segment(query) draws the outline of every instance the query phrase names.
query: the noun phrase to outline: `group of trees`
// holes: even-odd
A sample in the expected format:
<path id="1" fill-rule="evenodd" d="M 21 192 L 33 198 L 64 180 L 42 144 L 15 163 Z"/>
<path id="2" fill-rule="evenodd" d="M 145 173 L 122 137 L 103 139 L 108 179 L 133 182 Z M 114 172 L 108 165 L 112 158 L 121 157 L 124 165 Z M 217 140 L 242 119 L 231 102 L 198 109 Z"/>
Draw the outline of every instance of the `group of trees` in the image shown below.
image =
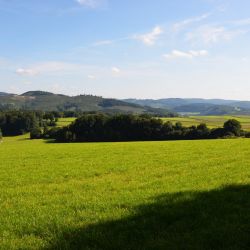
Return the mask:
<path id="1" fill-rule="evenodd" d="M 211 139 L 244 135 L 239 122 L 235 120 L 230 120 L 225 123 L 223 128 L 209 129 L 204 123 L 197 126 L 183 127 L 181 123 L 172 124 L 171 122 L 165 122 L 160 119 L 153 118 L 148 116 L 122 115 L 109 116 L 100 114 L 98 115 L 85 115 L 77 119 L 77 120 L 67 127 L 54 129 L 47 132 L 47 138 L 52 138 L 59 142 L 86 142 L 109 141 L 137 141 L 164 140 L 207 139 Z"/>
<path id="2" fill-rule="evenodd" d="M 170 122 L 165 122 L 161 119 L 157 119 L 147 115 L 115 115 L 93 114 L 85 114 L 81 116 L 69 126 L 61 128 L 56 127 L 57 118 L 70 114 L 64 114 L 57 112 L 27 111 L 9 111 L 7 112 L 0 112 L 0 137 L 7 136 L 19 135 L 30 132 L 30 139 L 50 138 L 60 142 L 84 142 L 107 141 L 123 141 L 162 140 L 211 139 L 238 136 L 245 136 L 250 137 L 250 135 L 241 130 L 241 124 L 236 120 L 230 120 L 224 123 L 223 128 L 209 129 L 204 123 L 197 126 L 185 127 L 179 122 L 174 124 Z"/>
<path id="3" fill-rule="evenodd" d="M 37 139 L 42 138 L 47 134 L 51 127 L 55 127 L 58 120 L 58 118 L 65 117 L 76 117 L 80 116 L 84 114 L 83 112 L 69 111 L 62 112 L 54 111 L 49 112 L 39 111 L 23 111 L 19 110 L 19 111 L 0 111 L 0 130 L 2 136 L 11 136 L 20 135 L 29 132 L 31 133 L 31 139 Z"/>
<path id="4" fill-rule="evenodd" d="M 0 112 L 0 130 L 2 131 L 2 135 L 6 136 L 10 136 L 19 135 L 29 132 L 36 131 L 40 130 L 41 135 L 42 134 L 42 130 L 46 130 L 48 128 L 46 127 L 56 126 L 57 117 L 56 116 L 53 112 L 31 111 L 6 111 L 4 112 Z"/>
<path id="5" fill-rule="evenodd" d="M 9 111 L 11 112 L 1 112 L 0 115 L 0 127 L 4 136 L 10 136 L 23 134 L 30 131 L 33 127 L 38 126 L 39 126 L 37 118 L 35 114 L 31 112 Z"/>

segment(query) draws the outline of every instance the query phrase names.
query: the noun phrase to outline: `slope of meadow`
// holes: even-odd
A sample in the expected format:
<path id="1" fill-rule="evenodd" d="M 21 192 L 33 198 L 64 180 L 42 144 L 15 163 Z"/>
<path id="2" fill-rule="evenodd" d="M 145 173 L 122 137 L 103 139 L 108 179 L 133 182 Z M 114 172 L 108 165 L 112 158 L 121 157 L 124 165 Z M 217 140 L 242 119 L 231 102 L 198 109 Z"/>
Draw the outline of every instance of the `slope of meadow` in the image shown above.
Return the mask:
<path id="1" fill-rule="evenodd" d="M 222 127 L 224 123 L 225 122 L 230 119 L 234 119 L 238 120 L 241 124 L 243 129 L 246 130 L 250 130 L 250 116 L 245 115 L 240 116 L 236 116 L 227 115 L 223 116 L 195 116 L 181 117 L 165 118 L 161 118 L 165 121 L 170 121 L 174 123 L 179 122 L 180 122 L 185 126 L 199 125 L 201 123 L 206 123 L 209 128 L 215 128 Z"/>
<path id="2" fill-rule="evenodd" d="M 250 228 L 250 139 L 193 141 L 149 142 L 112 143 L 61 144 L 47 143 L 41 140 L 31 141 L 23 137 L 6 138 L 0 145 L 0 249 L 248 249 L 250 242 L 249 236 Z"/>

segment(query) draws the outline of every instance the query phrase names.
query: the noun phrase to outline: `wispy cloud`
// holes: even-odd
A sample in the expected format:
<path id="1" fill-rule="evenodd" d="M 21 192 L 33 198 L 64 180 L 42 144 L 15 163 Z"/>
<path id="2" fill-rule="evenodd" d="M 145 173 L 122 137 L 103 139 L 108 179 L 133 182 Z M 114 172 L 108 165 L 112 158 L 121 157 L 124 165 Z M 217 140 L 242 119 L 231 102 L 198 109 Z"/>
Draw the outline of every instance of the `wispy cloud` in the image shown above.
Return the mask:
<path id="1" fill-rule="evenodd" d="M 101 40 L 96 42 L 91 45 L 93 46 L 98 46 L 111 45 L 115 43 L 127 40 L 131 40 L 131 37 L 124 37 L 120 38 L 111 40 Z"/>
<path id="2" fill-rule="evenodd" d="M 97 46 L 108 45 L 112 44 L 116 41 L 112 40 L 100 40 L 102 41 L 98 41 L 93 44 L 93 46 Z"/>
<path id="3" fill-rule="evenodd" d="M 116 74 L 120 74 L 121 73 L 121 69 L 117 67 L 112 67 L 111 69 L 112 73 Z"/>
<path id="4" fill-rule="evenodd" d="M 101 40 L 96 42 L 91 45 L 93 46 L 97 46 L 110 45 L 119 42 L 129 40 L 138 40 L 142 42 L 144 44 L 148 46 L 153 46 L 160 37 L 164 32 L 162 28 L 159 26 L 155 26 L 151 32 L 143 34 L 132 35 L 115 39 L 111 40 Z"/>
<path id="5" fill-rule="evenodd" d="M 88 7 L 91 8 L 95 8 L 99 6 L 100 4 L 100 0 L 76 0 L 76 2 L 82 6 Z"/>
<path id="6" fill-rule="evenodd" d="M 36 69 L 32 68 L 34 69 L 30 68 L 18 68 L 16 71 L 17 74 L 23 76 L 34 76 L 38 74 L 39 73 Z"/>
<path id="7" fill-rule="evenodd" d="M 238 36 L 244 34 L 246 34 L 248 31 L 244 29 L 231 29 L 224 26 L 215 26 L 205 25 L 207 26 L 202 26 L 186 34 L 186 40 L 191 42 L 195 44 L 198 43 L 203 43 L 207 45 L 223 41 L 229 41 Z"/>
<path id="8" fill-rule="evenodd" d="M 105 4 L 107 0 L 75 0 L 79 5 L 85 7 L 94 9 L 104 5 Z"/>
<path id="9" fill-rule="evenodd" d="M 173 30 L 174 32 L 178 32 L 191 25 L 195 23 L 198 23 L 206 19 L 210 16 L 211 16 L 211 13 L 205 13 L 205 14 L 195 17 L 186 19 L 182 21 L 178 22 L 173 25 Z"/>
<path id="10" fill-rule="evenodd" d="M 24 76 L 35 76 L 41 74 L 45 74 L 59 72 L 66 72 L 78 70 L 83 67 L 81 65 L 70 63 L 61 62 L 55 61 L 48 61 L 50 62 L 45 62 L 36 64 L 29 67 L 21 67 L 16 69 L 16 73 L 19 75 Z"/>
<path id="11" fill-rule="evenodd" d="M 97 79 L 96 78 L 96 76 L 92 75 L 88 75 L 88 79 L 93 80 Z"/>
<path id="12" fill-rule="evenodd" d="M 197 50 L 195 51 L 193 50 L 186 52 L 178 50 L 173 50 L 171 53 L 163 55 L 166 59 L 173 59 L 180 58 L 191 59 L 197 57 L 201 57 L 206 56 L 208 55 L 208 51 L 204 50 Z"/>
<path id="13" fill-rule="evenodd" d="M 155 43 L 159 38 L 161 34 L 163 34 L 164 31 L 163 30 L 160 26 L 156 26 L 151 32 L 145 34 L 137 35 L 134 36 L 134 39 L 138 40 L 144 43 L 145 45 L 150 46 L 154 45 Z"/>
<path id="14" fill-rule="evenodd" d="M 230 23 L 237 26 L 241 26 L 250 25 L 250 18 L 244 18 L 246 19 L 242 19 L 231 21 Z"/>

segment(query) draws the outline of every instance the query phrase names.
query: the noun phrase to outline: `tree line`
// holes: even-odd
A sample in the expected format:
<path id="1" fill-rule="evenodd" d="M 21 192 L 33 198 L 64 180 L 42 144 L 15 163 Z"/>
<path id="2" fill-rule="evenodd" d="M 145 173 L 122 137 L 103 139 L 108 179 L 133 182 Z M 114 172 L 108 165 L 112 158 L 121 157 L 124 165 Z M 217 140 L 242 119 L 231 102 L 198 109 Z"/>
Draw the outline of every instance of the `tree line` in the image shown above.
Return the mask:
<path id="1" fill-rule="evenodd" d="M 30 132 L 34 129 L 38 129 L 51 126 L 56 126 L 57 118 L 52 112 L 32 111 L 8 111 L 4 112 L 0 112 L 0 126 L 1 134 L 4 136 L 10 136 L 21 135 L 25 133 Z"/>
<path id="2" fill-rule="evenodd" d="M 79 117 L 86 114 L 94 114 L 94 112 L 88 112 L 86 113 L 78 111 L 64 111 L 66 112 L 52 111 L 48 112 L 42 111 L 31 111 L 21 110 L 1 111 L 0 109 L 0 126 L 1 136 L 12 136 L 21 135 L 30 132 L 34 135 L 35 138 L 39 138 L 43 136 L 43 133 L 48 131 L 51 127 L 55 127 L 57 122 L 59 118 L 67 117 Z"/>
<path id="3" fill-rule="evenodd" d="M 141 141 L 164 140 L 183 140 L 206 139 L 213 139 L 230 137 L 247 136 L 247 133 L 241 129 L 241 124 L 236 120 L 232 119 L 227 121 L 222 128 L 209 129 L 207 125 L 203 123 L 197 126 L 185 127 L 179 122 L 174 124 L 170 122 L 165 122 L 161 119 L 153 118 L 146 115 L 142 116 L 128 115 L 119 115 L 109 116 L 101 114 L 85 115 L 77 119 L 69 126 L 61 128 L 55 128 L 47 132 L 44 137 L 54 139 L 58 142 L 82 142 L 127 141 Z"/>
<path id="4" fill-rule="evenodd" d="M 0 112 L 0 140 L 2 136 L 10 136 L 19 135 L 30 132 L 30 139 L 54 139 L 58 142 L 84 142 L 119 141 L 141 141 L 164 140 L 183 140 L 206 139 L 211 139 L 231 137 L 250 137 L 250 133 L 242 130 L 241 125 L 237 120 L 232 119 L 227 121 L 222 128 L 209 129 L 205 123 L 195 126 L 185 127 L 179 122 L 174 124 L 171 122 L 165 122 L 161 119 L 155 118 L 148 115 L 113 115 L 93 113 L 76 114 L 80 116 L 72 123 L 68 127 L 59 128 L 55 126 L 59 117 L 72 117 L 77 113 L 70 113 L 34 111 L 8 111 L 6 112 Z"/>

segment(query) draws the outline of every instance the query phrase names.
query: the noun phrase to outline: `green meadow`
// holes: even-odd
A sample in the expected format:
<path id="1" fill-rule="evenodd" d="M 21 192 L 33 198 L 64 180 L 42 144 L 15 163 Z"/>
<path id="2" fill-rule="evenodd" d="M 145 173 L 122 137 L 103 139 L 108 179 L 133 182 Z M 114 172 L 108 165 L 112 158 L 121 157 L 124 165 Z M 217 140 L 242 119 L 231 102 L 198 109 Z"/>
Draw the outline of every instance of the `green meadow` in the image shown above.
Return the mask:
<path id="1" fill-rule="evenodd" d="M 250 130 L 250 116 L 245 115 L 239 116 L 235 116 L 225 115 L 223 116 L 197 116 L 177 117 L 171 117 L 161 118 L 165 121 L 170 121 L 174 123 L 179 122 L 181 122 L 183 126 L 187 126 L 198 125 L 202 123 L 206 123 L 209 128 L 215 128 L 222 127 L 224 123 L 225 122 L 230 119 L 234 119 L 238 120 L 241 124 L 243 129 L 246 130 Z M 69 124 L 75 120 L 75 118 L 59 118 L 58 123 L 57 121 L 57 126 L 61 127 L 69 125 Z"/>
<path id="2" fill-rule="evenodd" d="M 167 118 L 163 118 L 164 121 L 170 121 L 174 123 L 179 122 L 180 122 L 185 126 L 199 125 L 201 123 L 206 123 L 209 128 L 213 128 L 222 127 L 225 121 L 226 121 L 230 119 L 234 119 L 238 120 L 241 124 L 243 129 L 246 130 L 250 130 L 250 116 L 233 116 L 226 115 L 222 116 L 197 116 L 179 117 Z"/>
<path id="3" fill-rule="evenodd" d="M 153 142 L 59 144 L 38 140 L 29 140 L 27 136 L 4 138 L 0 146 L 0 249 L 131 249 L 249 249 L 250 243 L 250 140 L 245 139 L 179 141 Z"/>
<path id="4" fill-rule="evenodd" d="M 68 125 L 73 122 L 76 118 L 59 118 L 57 122 L 57 126 L 59 127 L 63 127 Z"/>

